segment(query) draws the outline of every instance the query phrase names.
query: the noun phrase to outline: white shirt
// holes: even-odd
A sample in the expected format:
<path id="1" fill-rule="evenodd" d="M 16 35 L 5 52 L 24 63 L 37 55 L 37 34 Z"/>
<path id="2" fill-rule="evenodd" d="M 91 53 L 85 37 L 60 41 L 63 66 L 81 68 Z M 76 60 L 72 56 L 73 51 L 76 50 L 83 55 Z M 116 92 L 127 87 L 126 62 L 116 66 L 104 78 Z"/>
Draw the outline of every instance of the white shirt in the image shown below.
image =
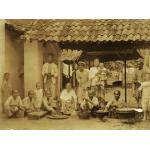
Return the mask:
<path id="1" fill-rule="evenodd" d="M 89 109 L 90 108 L 91 110 L 94 106 L 98 106 L 99 104 L 98 98 L 97 97 L 93 97 L 90 104 L 90 102 L 88 102 Z M 80 106 L 83 110 L 86 103 L 86 100 L 85 100 L 81 103 L 81 104 Z M 90 100 L 89 96 L 88 99 Z"/>
<path id="2" fill-rule="evenodd" d="M 69 77 L 69 65 L 65 64 L 64 62 L 63 65 L 63 74 L 67 77 Z M 73 69 L 71 64 L 70 66 L 70 75 L 71 77 L 73 73 Z"/>
<path id="3" fill-rule="evenodd" d="M 56 64 L 52 62 L 53 63 L 46 63 L 43 65 L 42 72 L 43 77 L 45 74 L 51 73 L 51 75 L 53 75 L 55 77 L 59 76 L 58 75 L 58 68 Z"/>
<path id="4" fill-rule="evenodd" d="M 50 73 L 50 74 L 54 76 L 51 78 L 53 84 L 54 82 L 56 85 L 56 78 L 58 75 L 58 68 L 56 64 L 52 62 L 53 63 L 45 63 L 42 68 L 42 75 L 44 76 L 46 74 Z M 44 79 L 44 83 L 45 83 L 47 79 Z"/>
<path id="5" fill-rule="evenodd" d="M 117 100 L 116 100 L 114 96 L 107 104 L 106 106 L 108 109 L 111 105 L 116 106 L 119 108 L 121 108 L 125 105 L 124 100 L 120 98 Z"/>
<path id="6" fill-rule="evenodd" d="M 21 106 L 20 107 L 22 106 L 22 101 L 20 97 L 21 96 L 17 96 L 17 98 L 15 100 L 13 96 L 11 96 L 6 100 L 5 105 L 5 107 L 14 106 L 19 106 L 17 107 Z"/>
<path id="7" fill-rule="evenodd" d="M 150 98 L 150 80 L 149 82 L 147 81 L 146 81 L 142 83 L 138 90 L 141 91 L 142 91 L 142 98 Z"/>
<path id="8" fill-rule="evenodd" d="M 97 83 L 99 79 L 96 75 L 98 72 L 100 68 L 98 67 L 91 67 L 89 73 L 89 80 L 91 80 L 91 86 L 93 86 L 97 85 Z"/>
<path id="9" fill-rule="evenodd" d="M 76 78 L 79 84 L 79 86 L 83 87 L 87 87 L 89 79 L 89 70 L 88 69 L 84 69 L 82 73 L 80 70 L 77 70 L 76 73 Z"/>
<path id="10" fill-rule="evenodd" d="M 36 98 L 39 104 L 39 106 L 41 106 L 43 97 L 43 89 L 36 89 L 35 92 Z"/>
<path id="11" fill-rule="evenodd" d="M 61 92 L 60 99 L 64 101 L 68 101 L 73 100 L 71 99 L 77 100 L 77 97 L 75 91 L 73 89 L 70 91 L 69 92 L 65 89 Z"/>

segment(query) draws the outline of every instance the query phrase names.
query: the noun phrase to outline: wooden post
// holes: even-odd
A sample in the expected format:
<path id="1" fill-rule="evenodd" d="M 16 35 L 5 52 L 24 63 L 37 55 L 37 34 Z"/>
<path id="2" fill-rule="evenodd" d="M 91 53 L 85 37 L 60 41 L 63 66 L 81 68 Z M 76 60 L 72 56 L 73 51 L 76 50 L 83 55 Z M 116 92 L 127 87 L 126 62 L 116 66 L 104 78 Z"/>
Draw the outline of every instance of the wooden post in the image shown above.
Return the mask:
<path id="1" fill-rule="evenodd" d="M 60 59 L 60 52 L 58 55 L 58 73 L 57 86 L 58 87 L 57 90 L 57 105 L 56 103 L 57 107 L 57 112 L 59 113 L 61 111 L 61 107 L 60 96 L 62 88 L 62 61 Z"/>
<path id="2" fill-rule="evenodd" d="M 58 59 L 58 89 L 57 93 L 58 95 L 58 99 L 59 99 L 62 88 L 62 61 L 60 59 L 60 54 L 59 52 Z"/>
<path id="3" fill-rule="evenodd" d="M 3 75 L 5 72 L 5 20 L 0 19 L 0 85 L 1 87 L 3 76 Z M 0 104 L 1 102 L 1 91 L 0 93 Z M 1 106 L 0 109 L 1 111 Z"/>
<path id="4" fill-rule="evenodd" d="M 126 78 L 126 57 L 124 60 L 124 82 L 125 94 L 125 103 L 127 103 L 127 91 Z"/>
<path id="5" fill-rule="evenodd" d="M 39 50 L 38 42 L 36 41 L 31 41 L 33 42 L 26 41 L 24 44 L 24 75 L 25 91 L 26 96 L 29 89 L 30 90 L 35 89 L 35 86 L 37 82 L 42 82 L 42 76 L 41 72 L 43 63 L 43 52 L 40 48 Z"/>

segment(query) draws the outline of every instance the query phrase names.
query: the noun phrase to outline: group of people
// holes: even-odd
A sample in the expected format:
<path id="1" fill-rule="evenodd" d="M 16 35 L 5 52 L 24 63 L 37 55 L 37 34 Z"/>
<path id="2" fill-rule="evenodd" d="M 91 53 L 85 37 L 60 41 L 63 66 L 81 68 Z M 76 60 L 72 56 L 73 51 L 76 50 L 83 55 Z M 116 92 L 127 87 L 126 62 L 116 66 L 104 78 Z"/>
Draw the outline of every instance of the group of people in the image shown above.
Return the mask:
<path id="1" fill-rule="evenodd" d="M 66 83 L 65 87 L 58 96 L 57 92 L 58 65 L 54 62 L 54 57 L 51 53 L 48 57 L 48 61 L 43 65 L 42 71 L 43 81 L 43 85 L 40 84 L 40 82 L 37 82 L 34 90 L 28 91 L 27 97 L 21 99 L 17 90 L 12 89 L 10 82 L 10 73 L 5 73 L 1 89 L 2 93 L 2 110 L 8 117 L 19 116 L 23 116 L 32 112 L 36 112 L 44 110 L 51 114 L 53 113 L 57 113 L 58 109 L 62 114 L 70 115 L 77 110 L 82 113 L 83 112 L 91 112 L 93 115 L 95 111 L 100 109 L 112 111 L 115 108 L 120 108 L 125 106 L 124 101 L 120 97 L 121 93 L 119 90 L 115 90 L 112 97 L 109 101 L 105 101 L 105 86 L 107 81 L 107 77 L 108 71 L 104 66 L 104 64 L 99 61 L 96 57 L 93 62 L 93 67 L 87 69 L 84 61 L 78 61 L 78 68 L 76 71 L 77 88 L 72 88 L 72 84 L 70 82 Z M 137 103 L 141 103 L 144 111 L 144 119 L 146 120 L 150 105 L 150 96 L 149 92 L 150 88 L 150 78 L 148 73 L 144 73 L 141 67 L 141 64 L 139 64 L 139 68 L 136 75 L 134 87 L 135 91 L 135 98 L 142 101 Z M 59 101 L 59 110 L 57 104 Z M 143 94 L 138 94 L 141 92 Z"/>
<path id="2" fill-rule="evenodd" d="M 19 94 L 18 90 L 12 90 L 12 92 L 10 96 L 8 97 L 3 106 L 3 111 L 9 118 L 16 117 L 23 117 L 28 114 L 34 112 L 38 112 L 42 110 L 44 110 L 50 113 L 52 113 L 56 111 L 56 104 L 55 104 L 53 99 L 49 91 L 46 91 L 45 94 L 44 94 L 42 89 L 40 83 L 37 83 L 36 86 L 36 90 L 29 90 L 28 92 L 28 96 L 23 99 L 22 100 Z"/>
<path id="3" fill-rule="evenodd" d="M 10 81 L 10 74 L 5 72 L 2 87 L 2 104 L 3 112 L 10 118 L 14 116 L 21 117 L 32 112 L 37 112 L 43 110 L 48 111 L 50 114 L 58 112 L 57 103 L 58 102 L 60 103 L 60 107 L 59 111 L 63 114 L 70 115 L 76 110 L 83 111 L 89 111 L 94 112 L 102 107 L 100 100 L 104 94 L 104 88 L 106 83 L 107 75 L 107 71 L 102 62 L 101 64 L 98 58 L 94 59 L 94 66 L 87 70 L 85 62 L 81 61 L 78 62 L 78 68 L 76 72 L 76 79 L 78 83 L 77 89 L 73 89 L 71 83 L 66 83 L 65 89 L 62 90 L 59 96 L 57 94 L 57 86 L 58 68 L 56 63 L 54 63 L 54 58 L 51 53 L 48 57 L 48 61 L 44 64 L 42 70 L 43 82 L 43 86 L 38 82 L 36 85 L 34 90 L 29 90 L 27 97 L 21 99 L 18 90 L 13 90 Z M 108 105 L 105 105 L 105 108 L 109 108 L 110 104 L 109 102 Z M 112 100 L 111 103 L 115 103 Z"/>

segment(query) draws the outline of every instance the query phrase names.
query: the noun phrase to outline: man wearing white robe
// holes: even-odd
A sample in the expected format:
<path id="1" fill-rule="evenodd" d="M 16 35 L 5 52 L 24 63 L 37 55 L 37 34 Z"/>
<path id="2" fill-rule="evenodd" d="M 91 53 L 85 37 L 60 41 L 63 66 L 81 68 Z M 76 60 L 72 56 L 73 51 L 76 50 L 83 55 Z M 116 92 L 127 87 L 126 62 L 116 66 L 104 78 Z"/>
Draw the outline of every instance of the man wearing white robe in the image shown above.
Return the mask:
<path id="1" fill-rule="evenodd" d="M 53 55 L 51 54 L 49 54 L 48 58 L 48 62 L 46 62 L 43 66 L 42 70 L 42 74 L 44 79 L 44 90 L 52 92 L 51 93 L 53 98 L 54 97 L 55 99 L 56 95 L 56 89 L 57 81 L 58 73 L 58 69 L 57 65 L 53 62 Z"/>

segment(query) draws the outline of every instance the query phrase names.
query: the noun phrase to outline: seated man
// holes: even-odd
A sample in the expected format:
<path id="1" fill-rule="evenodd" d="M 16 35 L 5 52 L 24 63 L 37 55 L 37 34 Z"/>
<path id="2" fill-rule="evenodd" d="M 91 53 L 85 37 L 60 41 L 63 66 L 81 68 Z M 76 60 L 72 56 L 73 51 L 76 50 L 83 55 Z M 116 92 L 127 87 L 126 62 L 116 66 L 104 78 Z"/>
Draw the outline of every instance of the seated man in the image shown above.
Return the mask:
<path id="1" fill-rule="evenodd" d="M 9 118 L 14 117 L 23 117 L 24 115 L 24 111 L 22 103 L 22 101 L 17 90 L 13 90 L 12 92 L 12 96 L 11 96 L 6 100 L 5 107 L 5 112 Z"/>
<path id="2" fill-rule="evenodd" d="M 94 114 L 95 111 L 99 110 L 100 107 L 98 98 L 94 95 L 96 95 L 94 91 L 93 93 L 93 90 L 89 90 L 87 95 L 84 99 L 80 106 L 81 110 L 81 111 L 85 112 L 83 111 L 91 111 L 92 116 L 96 116 Z"/>
<path id="3" fill-rule="evenodd" d="M 61 93 L 60 97 L 61 105 L 61 111 L 62 113 L 67 115 L 71 115 L 76 108 L 77 97 L 75 92 L 72 88 L 71 83 L 67 83 L 66 85 L 66 89 L 64 89 Z"/>
<path id="4" fill-rule="evenodd" d="M 114 96 L 113 97 L 107 104 L 105 108 L 107 110 L 109 110 L 110 114 L 110 116 L 114 116 L 117 108 L 121 108 L 125 106 L 125 103 L 124 102 L 120 97 L 121 94 L 119 90 L 115 90 L 114 92 Z"/>
<path id="5" fill-rule="evenodd" d="M 25 110 L 25 114 L 26 112 L 27 114 L 33 112 L 41 110 L 40 109 L 38 105 L 38 102 L 36 98 L 35 93 L 33 90 L 30 90 L 28 93 L 28 97 L 24 98 L 23 102 L 23 106 Z"/>
<path id="6" fill-rule="evenodd" d="M 50 114 L 55 113 L 56 112 L 55 107 L 56 109 L 56 105 L 54 104 L 54 100 L 52 96 L 51 95 L 50 91 L 46 91 L 45 96 L 43 99 L 43 106 L 44 110 L 48 111 Z"/>

